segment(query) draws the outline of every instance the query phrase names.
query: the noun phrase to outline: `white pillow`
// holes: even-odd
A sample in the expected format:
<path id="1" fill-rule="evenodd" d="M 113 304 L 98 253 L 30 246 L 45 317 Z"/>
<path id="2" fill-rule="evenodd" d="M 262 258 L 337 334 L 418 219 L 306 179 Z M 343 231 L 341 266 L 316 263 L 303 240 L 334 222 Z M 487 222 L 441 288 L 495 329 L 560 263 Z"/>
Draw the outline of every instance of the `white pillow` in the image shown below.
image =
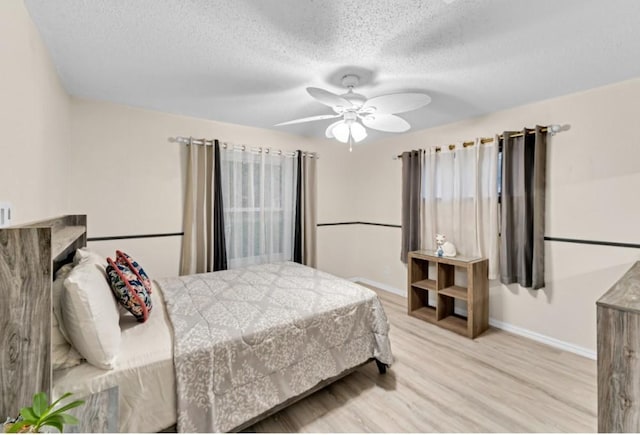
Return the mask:
<path id="1" fill-rule="evenodd" d="M 82 357 L 70 344 L 64 331 L 61 330 L 60 325 L 61 309 L 60 305 L 61 295 L 64 289 L 64 281 L 72 269 L 73 264 L 66 264 L 60 268 L 56 274 L 56 278 L 52 285 L 52 303 L 53 309 L 51 335 L 52 343 L 52 365 L 54 370 L 68 368 L 81 364 Z"/>
<path id="2" fill-rule="evenodd" d="M 92 251 L 91 252 L 87 247 L 83 248 L 77 249 L 74 257 L 74 264 L 78 264 L 82 261 L 89 261 L 99 265 L 104 273 L 106 278 L 106 267 L 108 263 L 105 257 Z M 117 303 L 118 310 L 120 317 L 130 315 L 130 314 L 121 304 Z M 65 334 L 64 329 L 61 333 Z"/>
<path id="3" fill-rule="evenodd" d="M 73 261 L 75 266 L 76 265 L 83 261 L 88 261 L 102 266 L 102 271 L 106 270 L 107 262 L 106 257 L 102 256 L 95 252 L 91 251 L 85 247 L 76 250 Z"/>
<path id="4" fill-rule="evenodd" d="M 73 345 L 87 361 L 97 367 L 104 369 L 110 369 L 114 368 L 120 346 L 121 336 L 117 304 L 107 281 L 104 269 L 101 264 L 97 264 L 89 258 L 81 259 L 64 281 L 64 289 L 61 300 L 61 310 L 64 326 Z"/>

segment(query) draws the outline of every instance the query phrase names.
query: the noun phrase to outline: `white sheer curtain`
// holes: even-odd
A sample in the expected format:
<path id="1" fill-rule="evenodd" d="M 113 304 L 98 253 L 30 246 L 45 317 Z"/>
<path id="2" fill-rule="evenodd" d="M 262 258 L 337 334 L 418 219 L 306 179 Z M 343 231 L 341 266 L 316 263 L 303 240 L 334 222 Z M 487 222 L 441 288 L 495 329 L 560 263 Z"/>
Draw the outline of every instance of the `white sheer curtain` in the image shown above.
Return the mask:
<path id="1" fill-rule="evenodd" d="M 423 218 L 422 243 L 423 249 L 436 250 L 435 234 L 444 234 L 456 247 L 459 256 L 480 256 L 489 258 L 489 279 L 498 279 L 498 142 L 497 137 L 492 143 L 482 144 L 478 139 L 473 147 L 457 147 L 454 151 L 443 150 L 437 153 L 434 148 L 425 152 L 423 166 Z"/>
<path id="2" fill-rule="evenodd" d="M 297 171 L 294 157 L 247 151 L 221 150 L 221 181 L 223 192 L 224 217 L 228 267 L 235 268 L 249 265 L 279 261 L 292 260 L 293 256 L 295 213 L 295 187 Z"/>

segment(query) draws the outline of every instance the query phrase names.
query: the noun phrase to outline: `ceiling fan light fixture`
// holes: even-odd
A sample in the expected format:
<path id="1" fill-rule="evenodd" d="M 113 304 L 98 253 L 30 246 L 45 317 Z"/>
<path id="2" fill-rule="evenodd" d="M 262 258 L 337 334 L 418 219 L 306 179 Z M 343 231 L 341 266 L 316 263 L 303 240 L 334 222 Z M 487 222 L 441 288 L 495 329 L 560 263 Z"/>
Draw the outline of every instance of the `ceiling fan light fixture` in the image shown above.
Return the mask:
<path id="1" fill-rule="evenodd" d="M 333 127 L 332 132 L 333 136 L 339 141 L 343 143 L 347 143 L 349 139 L 350 135 L 350 129 L 348 124 L 344 122 L 340 122 Z"/>
<path id="2" fill-rule="evenodd" d="M 361 124 L 357 122 L 353 122 L 350 126 L 350 132 L 352 137 L 355 142 L 359 142 L 363 140 L 367 137 L 367 133 L 365 128 Z"/>

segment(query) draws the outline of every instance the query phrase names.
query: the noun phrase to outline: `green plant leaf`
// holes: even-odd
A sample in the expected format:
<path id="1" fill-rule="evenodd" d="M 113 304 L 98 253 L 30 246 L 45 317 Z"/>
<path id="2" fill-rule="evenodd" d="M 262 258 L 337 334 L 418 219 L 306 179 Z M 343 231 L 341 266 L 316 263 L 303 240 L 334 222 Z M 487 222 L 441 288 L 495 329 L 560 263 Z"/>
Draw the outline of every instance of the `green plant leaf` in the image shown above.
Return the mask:
<path id="1" fill-rule="evenodd" d="M 64 394 L 51 404 L 47 409 L 47 411 L 49 411 L 53 409 L 57 404 L 66 398 L 72 395 L 72 393 L 68 392 Z"/>
<path id="2" fill-rule="evenodd" d="M 17 422 L 10 426 L 8 430 L 7 429 L 7 433 L 17 433 L 25 426 L 29 425 L 30 423 L 26 421 L 22 420 Z"/>
<path id="3" fill-rule="evenodd" d="M 52 412 L 51 413 L 50 415 L 59 415 L 66 411 L 79 406 L 83 405 L 85 402 L 82 400 L 76 400 Z"/>
<path id="4" fill-rule="evenodd" d="M 50 426 L 56 428 L 61 434 L 63 431 L 63 424 L 62 419 L 59 418 L 59 416 L 55 416 L 47 419 L 40 424 L 37 428 L 38 430 L 43 426 Z"/>
<path id="5" fill-rule="evenodd" d="M 32 410 L 36 417 L 40 417 L 47 409 L 48 405 L 48 399 L 46 393 L 42 392 L 35 394 L 33 398 L 33 406 Z"/>
<path id="6" fill-rule="evenodd" d="M 23 418 L 23 421 L 26 421 L 32 423 L 30 424 L 35 424 L 38 420 L 38 416 L 36 416 L 32 409 L 32 408 L 27 407 L 20 409 L 20 414 Z"/>
<path id="7" fill-rule="evenodd" d="M 76 417 L 70 414 L 60 414 L 59 417 L 61 417 L 63 423 L 69 425 L 76 425 L 80 422 L 79 421 Z"/>

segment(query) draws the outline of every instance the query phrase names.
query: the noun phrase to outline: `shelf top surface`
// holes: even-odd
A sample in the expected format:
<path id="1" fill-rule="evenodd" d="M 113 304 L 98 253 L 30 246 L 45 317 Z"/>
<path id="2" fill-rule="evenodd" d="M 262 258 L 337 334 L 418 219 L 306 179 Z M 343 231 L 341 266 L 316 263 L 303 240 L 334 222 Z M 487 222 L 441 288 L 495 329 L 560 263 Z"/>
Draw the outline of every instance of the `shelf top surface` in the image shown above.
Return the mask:
<path id="1" fill-rule="evenodd" d="M 438 293 L 458 299 L 463 300 L 468 300 L 467 290 L 466 288 L 454 285 L 443 289 L 438 291 Z"/>
<path id="2" fill-rule="evenodd" d="M 614 284 L 612 288 L 605 293 L 596 303 L 600 306 L 604 306 L 622 310 L 640 313 L 640 261 L 638 261 L 627 271 L 619 281 Z"/>
<path id="3" fill-rule="evenodd" d="M 414 287 L 425 290 L 434 291 L 436 291 L 437 287 L 436 281 L 432 279 L 425 279 L 411 283 L 411 286 Z"/>
<path id="4" fill-rule="evenodd" d="M 418 251 L 413 251 L 408 254 L 414 257 L 423 258 L 435 261 L 446 262 L 472 263 L 484 260 L 484 258 L 480 257 L 472 257 L 462 256 L 458 255 L 454 257 L 441 257 L 437 256 L 435 251 L 429 250 L 420 250 Z"/>
<path id="5" fill-rule="evenodd" d="M 52 232 L 52 256 L 55 258 L 79 238 L 86 232 L 86 227 L 82 226 L 67 226 L 60 228 L 54 228 Z"/>

